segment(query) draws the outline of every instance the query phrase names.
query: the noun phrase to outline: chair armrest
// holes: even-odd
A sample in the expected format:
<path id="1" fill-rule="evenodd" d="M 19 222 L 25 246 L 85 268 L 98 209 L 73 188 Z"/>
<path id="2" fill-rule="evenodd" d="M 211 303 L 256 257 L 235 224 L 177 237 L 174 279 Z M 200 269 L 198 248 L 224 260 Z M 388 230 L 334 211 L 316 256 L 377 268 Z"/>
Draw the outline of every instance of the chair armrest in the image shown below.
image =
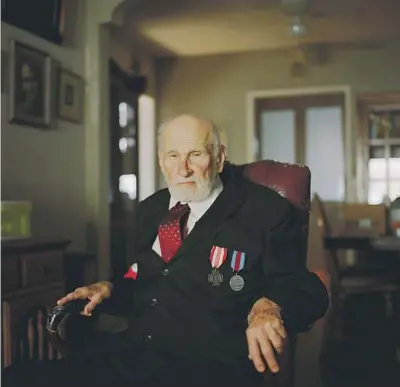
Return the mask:
<path id="1" fill-rule="evenodd" d="M 295 359 L 296 339 L 296 335 L 289 335 L 286 341 L 286 343 L 282 352 L 279 356 L 278 360 L 280 367 L 280 371 L 276 374 L 267 371 L 264 378 L 266 387 L 272 386 L 281 387 L 295 387 Z"/>
<path id="2" fill-rule="evenodd" d="M 61 306 L 55 306 L 52 311 L 48 314 L 46 327 L 50 340 L 55 348 L 63 355 L 72 351 L 78 345 L 80 341 L 89 336 L 89 332 L 91 331 L 96 319 L 96 316 L 90 317 L 82 316 L 80 313 L 88 301 L 86 300 L 77 300 Z M 77 336 L 76 332 L 80 332 Z"/>

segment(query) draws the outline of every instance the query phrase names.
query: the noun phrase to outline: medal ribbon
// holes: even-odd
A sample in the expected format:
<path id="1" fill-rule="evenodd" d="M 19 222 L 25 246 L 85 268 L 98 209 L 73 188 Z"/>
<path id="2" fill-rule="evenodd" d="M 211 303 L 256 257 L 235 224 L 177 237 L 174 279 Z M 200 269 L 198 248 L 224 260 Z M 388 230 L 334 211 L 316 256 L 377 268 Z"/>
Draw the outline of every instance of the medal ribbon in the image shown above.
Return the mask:
<path id="1" fill-rule="evenodd" d="M 218 269 L 225 261 L 227 257 L 227 250 L 228 249 L 217 246 L 213 246 L 211 251 L 210 258 L 211 265 L 214 269 Z"/>
<path id="2" fill-rule="evenodd" d="M 242 252 L 234 251 L 232 256 L 231 265 L 232 269 L 237 273 L 243 269 L 245 263 L 246 255 L 246 254 Z"/>

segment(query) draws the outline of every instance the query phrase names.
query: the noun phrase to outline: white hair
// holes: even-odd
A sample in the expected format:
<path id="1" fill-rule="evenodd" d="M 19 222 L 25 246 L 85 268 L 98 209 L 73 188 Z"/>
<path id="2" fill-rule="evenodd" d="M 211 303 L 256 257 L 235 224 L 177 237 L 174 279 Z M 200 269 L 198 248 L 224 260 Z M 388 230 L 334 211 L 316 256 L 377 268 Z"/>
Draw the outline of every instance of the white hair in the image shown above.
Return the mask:
<path id="1" fill-rule="evenodd" d="M 220 132 L 216 124 L 211 120 L 200 117 L 193 117 L 203 121 L 211 126 L 212 136 L 212 140 L 210 144 L 208 145 L 211 145 L 213 149 L 213 153 L 214 157 L 217 157 L 219 153 L 221 145 L 220 134 Z M 161 140 L 162 136 L 166 129 L 172 121 L 176 119 L 177 117 L 174 118 L 169 120 L 161 124 L 158 130 L 157 137 L 157 142 L 158 150 L 162 149 L 161 148 Z M 183 114 L 181 117 L 184 116 Z"/>

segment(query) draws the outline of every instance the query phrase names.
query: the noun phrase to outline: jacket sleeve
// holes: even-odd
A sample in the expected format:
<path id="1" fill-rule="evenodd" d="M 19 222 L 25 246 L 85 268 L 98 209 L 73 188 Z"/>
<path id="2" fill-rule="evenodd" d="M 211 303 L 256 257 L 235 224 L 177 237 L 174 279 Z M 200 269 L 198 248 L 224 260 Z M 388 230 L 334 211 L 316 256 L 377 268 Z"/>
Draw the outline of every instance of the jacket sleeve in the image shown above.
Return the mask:
<path id="1" fill-rule="evenodd" d="M 263 270 L 266 276 L 266 283 L 265 296 L 280 306 L 285 326 L 288 331 L 295 333 L 309 330 L 314 322 L 320 318 L 326 313 L 329 303 L 328 293 L 324 285 L 317 275 L 308 271 L 306 267 L 306 255 L 307 238 L 299 227 L 300 223 L 296 217 L 295 209 L 288 205 L 280 222 L 274 227 L 268 230 L 265 236 L 265 246 L 263 254 Z"/>

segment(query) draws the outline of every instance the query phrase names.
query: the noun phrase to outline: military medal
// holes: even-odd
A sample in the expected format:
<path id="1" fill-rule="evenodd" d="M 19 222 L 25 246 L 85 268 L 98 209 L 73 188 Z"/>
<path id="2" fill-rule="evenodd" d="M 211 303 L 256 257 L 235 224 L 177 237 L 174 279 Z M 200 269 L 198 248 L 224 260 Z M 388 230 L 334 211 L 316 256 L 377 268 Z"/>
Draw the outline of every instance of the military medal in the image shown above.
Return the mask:
<path id="1" fill-rule="evenodd" d="M 232 290 L 237 292 L 242 290 L 244 287 L 245 282 L 242 276 L 238 274 L 243 268 L 245 263 L 246 255 L 246 254 L 242 252 L 234 251 L 232 255 L 231 264 L 231 266 L 235 274 L 231 278 L 229 282 L 230 286 Z"/>
<path id="2" fill-rule="evenodd" d="M 216 286 L 220 286 L 220 285 L 223 281 L 223 276 L 217 269 L 213 268 L 212 272 L 208 275 L 208 280 L 211 285 L 215 287 Z"/>
<path id="3" fill-rule="evenodd" d="M 224 263 L 227 257 L 227 250 L 228 249 L 217 246 L 213 246 L 211 250 L 210 256 L 210 260 L 212 268 L 212 272 L 208 275 L 208 282 L 214 287 L 220 286 L 220 285 L 223 281 L 223 276 L 218 270 L 220 266 Z"/>
<path id="4" fill-rule="evenodd" d="M 237 292 L 242 290 L 244 286 L 244 278 L 236 273 L 233 277 L 232 276 L 229 283 L 231 288 L 231 289 Z"/>

